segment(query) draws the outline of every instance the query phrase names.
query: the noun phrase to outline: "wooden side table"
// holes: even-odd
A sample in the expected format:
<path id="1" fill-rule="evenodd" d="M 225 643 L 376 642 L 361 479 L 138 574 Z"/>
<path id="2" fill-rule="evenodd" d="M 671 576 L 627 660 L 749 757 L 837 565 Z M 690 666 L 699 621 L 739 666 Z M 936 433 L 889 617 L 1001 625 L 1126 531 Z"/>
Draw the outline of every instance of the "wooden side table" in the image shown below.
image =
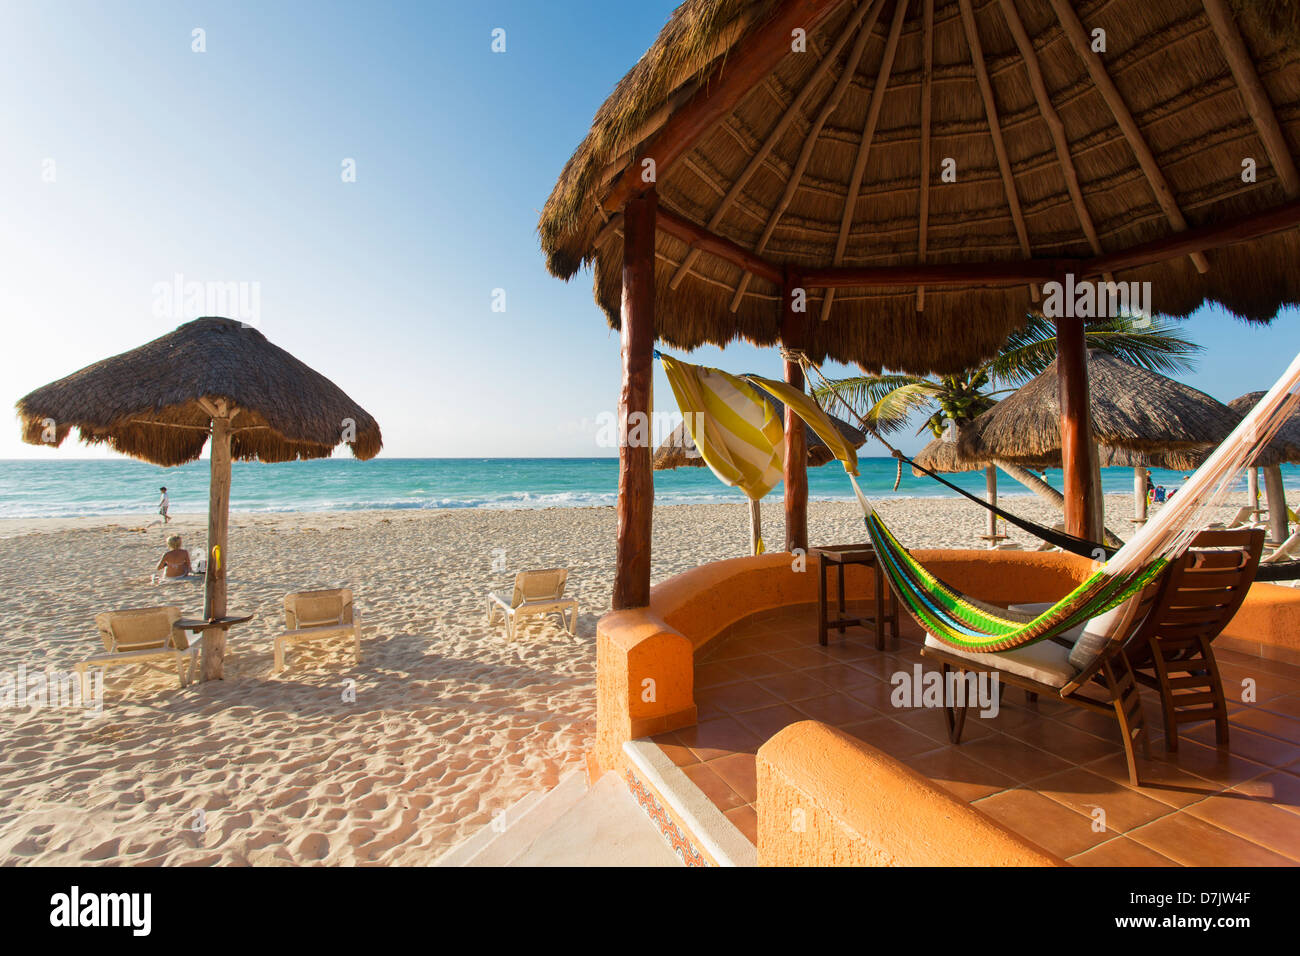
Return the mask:
<path id="1" fill-rule="evenodd" d="M 218 618 L 208 619 L 179 619 L 173 626 L 179 629 L 185 630 L 202 635 L 208 630 L 219 629 L 223 638 L 225 632 L 233 625 L 245 623 L 253 619 L 254 614 L 246 615 L 229 615 Z M 205 661 L 208 653 L 206 641 L 203 652 Z"/>
<path id="2" fill-rule="evenodd" d="M 874 625 L 877 650 L 884 650 L 887 627 L 892 626 L 892 636 L 898 638 L 898 606 L 891 589 L 885 587 L 884 576 L 878 564 L 876 552 L 870 544 L 853 544 L 812 548 L 808 551 L 819 558 L 818 613 L 819 644 L 826 647 L 828 631 L 833 626 L 843 636 L 847 627 Z M 845 566 L 852 564 L 862 565 L 872 568 L 874 581 L 874 600 L 873 615 L 868 617 L 852 617 L 846 615 Z M 827 571 L 832 564 L 838 571 L 838 617 L 834 620 L 828 620 Z"/>

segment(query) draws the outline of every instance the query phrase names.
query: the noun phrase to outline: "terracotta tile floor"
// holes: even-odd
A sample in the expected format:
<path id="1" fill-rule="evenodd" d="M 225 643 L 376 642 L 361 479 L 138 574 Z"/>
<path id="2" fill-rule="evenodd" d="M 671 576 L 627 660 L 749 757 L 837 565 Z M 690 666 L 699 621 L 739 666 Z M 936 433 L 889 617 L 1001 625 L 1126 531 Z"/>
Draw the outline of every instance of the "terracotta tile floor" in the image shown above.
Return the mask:
<path id="1" fill-rule="evenodd" d="M 1294 865 L 1300 862 L 1300 667 L 1221 650 L 1218 659 L 1230 700 L 1231 743 L 1229 753 L 1215 748 L 1213 724 L 1184 726 L 1177 754 L 1166 753 L 1156 693 L 1143 690 L 1151 758 L 1142 762 L 1143 787 L 1130 787 L 1115 725 L 1107 719 L 1046 698 L 1030 705 L 1015 688 L 1007 688 L 998 716 L 984 720 L 971 711 L 961 745 L 949 744 L 941 710 L 894 708 L 889 677 L 922 661 L 920 630 L 904 619 L 901 636 L 877 652 L 871 631 L 851 627 L 842 638 L 833 631 L 827 649 L 817 645 L 815 608 L 810 605 L 757 614 L 708 644 L 695 664 L 698 725 L 654 738 L 664 751 L 752 842 L 757 830 L 754 754 L 760 745 L 787 724 L 813 717 L 868 741 L 1026 837 L 1081 866 Z M 1245 680 L 1254 688 L 1254 702 L 1233 702 Z M 1094 827 L 1104 812 L 1104 829 Z"/>

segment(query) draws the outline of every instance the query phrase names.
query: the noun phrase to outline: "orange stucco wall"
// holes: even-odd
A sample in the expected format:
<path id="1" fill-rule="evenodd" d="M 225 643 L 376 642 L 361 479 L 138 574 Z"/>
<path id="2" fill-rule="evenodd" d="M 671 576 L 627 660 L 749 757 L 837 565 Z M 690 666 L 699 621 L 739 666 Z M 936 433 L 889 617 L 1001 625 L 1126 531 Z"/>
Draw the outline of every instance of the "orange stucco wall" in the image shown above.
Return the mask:
<path id="1" fill-rule="evenodd" d="M 815 720 L 789 725 L 760 748 L 757 755 L 758 803 L 758 858 L 760 866 L 1061 866 L 1065 862 L 1016 834 L 887 755 L 865 743 Z"/>
<path id="2" fill-rule="evenodd" d="M 801 563 L 787 553 L 778 553 L 713 562 L 672 577 L 653 588 L 649 608 L 613 612 L 601 618 L 597 631 L 598 757 L 606 768 L 618 766 L 623 741 L 695 723 L 693 679 L 694 653 L 730 626 L 760 611 L 817 601 L 817 563 L 813 558 Z M 996 603 L 1055 601 L 1086 577 L 1092 564 L 1084 558 L 1064 553 L 972 550 L 919 550 L 915 557 L 941 578 L 970 595 Z M 1239 612 L 1220 639 L 1223 645 L 1268 657 L 1300 662 L 1300 589 L 1256 583 Z M 858 565 L 847 568 L 846 590 L 859 597 L 870 593 L 873 572 Z M 832 597 L 835 592 L 835 574 L 827 575 Z"/>
<path id="3" fill-rule="evenodd" d="M 652 588 L 649 608 L 613 612 L 601 618 L 597 632 L 597 760 L 605 771 L 621 767 L 623 742 L 696 723 L 693 689 L 694 658 L 699 649 L 730 626 L 760 611 L 817 601 L 817 564 L 811 560 L 801 570 L 789 553 L 772 554 L 711 563 L 676 576 Z M 861 742 L 835 743 L 806 729 L 799 734 L 774 738 L 763 749 L 783 739 L 782 745 L 769 753 L 768 786 L 785 811 L 795 796 L 817 809 L 827 847 L 813 851 L 805 840 L 774 843 L 768 862 L 811 862 L 813 853 L 822 862 L 888 858 L 914 863 L 940 852 L 958 856 L 975 852 L 960 833 L 986 833 L 993 823 L 975 810 L 949 818 L 945 848 L 928 845 L 925 830 L 952 809 L 936 796 L 925 796 L 917 811 L 894 815 L 899 824 L 866 824 L 861 806 L 876 806 L 875 793 L 882 788 L 899 800 L 921 794 L 922 779 Z M 937 576 L 970 595 L 995 603 L 1055 601 L 1088 575 L 1092 562 L 1062 553 L 933 550 L 914 553 Z M 1300 662 L 1300 590 L 1257 583 L 1220 641 L 1227 646 L 1264 656 Z M 845 587 L 853 596 L 866 596 L 873 583 L 868 568 L 848 567 Z M 833 748 L 839 762 L 817 772 L 822 745 Z M 760 751 L 760 836 L 762 840 L 763 763 Z M 832 596 L 835 588 L 835 575 L 828 576 Z"/>

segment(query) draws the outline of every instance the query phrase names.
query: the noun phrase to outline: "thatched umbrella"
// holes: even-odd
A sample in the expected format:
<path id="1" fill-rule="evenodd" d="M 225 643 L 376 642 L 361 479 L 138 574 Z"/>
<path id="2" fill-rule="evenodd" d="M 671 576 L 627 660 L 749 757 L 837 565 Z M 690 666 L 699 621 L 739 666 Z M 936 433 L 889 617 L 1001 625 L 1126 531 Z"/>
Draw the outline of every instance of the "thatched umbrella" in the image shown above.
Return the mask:
<path id="1" fill-rule="evenodd" d="M 1300 414 L 1295 414 L 1284 422 L 1276 435 L 1247 465 L 1248 505 L 1259 515 L 1259 468 L 1264 471 L 1271 539 L 1278 542 L 1284 540 L 1288 531 L 1286 501 L 1280 468 L 1282 464 L 1300 462 Z M 1102 448 L 1102 466 L 1119 466 L 1141 468 L 1160 468 L 1178 471 L 1195 471 L 1215 449 L 1214 444 L 1195 448 L 1165 451 L 1142 451 L 1118 448 Z M 1266 393 L 1258 391 L 1238 397 L 1227 404 L 1240 418 L 1248 413 Z"/>
<path id="2" fill-rule="evenodd" d="M 1196 451 L 1220 443 L 1235 427 L 1241 416 L 1208 395 L 1175 380 L 1095 350 L 1088 353 L 1087 366 L 1091 383 L 1090 418 L 1092 441 L 1106 449 L 1159 453 Z M 1061 423 L 1056 361 L 1048 369 L 973 421 L 961 436 L 962 454 L 976 460 L 1004 460 L 1041 467 L 1044 462 L 1062 461 Z M 1137 509 L 1145 506 L 1145 472 L 1135 475 L 1135 521 L 1143 517 Z M 1097 492 L 1093 507 L 1102 508 L 1099 474 L 1094 484 Z M 1098 470 L 1103 456 L 1097 456 Z"/>
<path id="3" fill-rule="evenodd" d="M 227 530 L 232 459 L 278 462 L 328 457 L 339 443 L 346 443 L 358 459 L 374 458 L 383 445 L 378 423 L 335 384 L 265 338 L 259 331 L 228 318 L 198 318 L 140 347 L 96 363 L 26 395 L 17 404 L 25 442 L 59 446 L 74 426 L 85 444 L 104 444 L 124 454 L 163 466 L 173 466 L 198 459 L 205 444 L 211 439 L 211 468 L 204 617 L 211 622 L 227 615 Z M 225 630 L 218 628 L 205 632 L 203 679 L 221 678 Z"/>
<path id="4" fill-rule="evenodd" d="M 1285 463 L 1300 462 L 1300 410 L 1288 418 L 1271 441 L 1250 465 L 1248 472 L 1248 491 L 1251 507 L 1258 509 L 1258 468 L 1263 468 L 1270 538 L 1280 545 L 1289 535 L 1288 511 L 1280 466 Z M 1257 391 L 1240 396 L 1227 404 L 1243 417 L 1255 406 L 1265 393 Z"/>
<path id="5" fill-rule="evenodd" d="M 684 420 L 660 445 L 653 455 L 653 470 L 673 470 L 679 467 L 707 467 L 704 459 L 700 456 Z M 833 452 L 816 433 L 807 429 L 807 464 L 811 467 L 818 467 L 836 459 Z M 836 416 L 828 415 L 839 431 L 855 448 L 865 443 L 867 437 L 864 432 Z M 757 551 L 757 543 L 761 536 L 761 507 L 758 501 L 750 500 L 750 526 L 751 552 Z M 784 418 L 785 404 L 763 391 L 761 397 L 776 409 L 779 418 Z"/>

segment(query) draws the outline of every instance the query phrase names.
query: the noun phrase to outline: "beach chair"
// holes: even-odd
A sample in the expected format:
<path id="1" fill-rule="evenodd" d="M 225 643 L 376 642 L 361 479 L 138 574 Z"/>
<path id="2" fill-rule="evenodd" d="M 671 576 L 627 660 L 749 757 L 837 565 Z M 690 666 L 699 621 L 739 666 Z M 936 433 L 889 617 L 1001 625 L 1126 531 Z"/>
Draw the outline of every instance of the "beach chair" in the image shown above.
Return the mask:
<path id="1" fill-rule="evenodd" d="M 1203 530 L 1193 540 L 1190 548 L 1166 571 L 1164 588 L 1142 627 L 1139 639 L 1126 653 L 1139 681 L 1160 691 L 1167 751 L 1177 752 L 1179 727 L 1183 724 L 1214 720 L 1218 745 L 1227 746 L 1229 733 L 1226 700 L 1211 644 L 1237 613 L 1256 575 L 1265 538 L 1265 529 Z"/>
<path id="2" fill-rule="evenodd" d="M 1247 505 L 1240 507 L 1233 517 L 1226 522 L 1212 522 L 1206 528 L 1213 530 L 1230 530 L 1260 526 L 1260 518 L 1267 513 L 1255 507 Z"/>
<path id="3" fill-rule="evenodd" d="M 578 606 L 576 600 L 563 598 L 569 570 L 565 569 L 523 570 L 516 575 L 512 592 L 492 592 L 487 596 L 488 624 L 493 624 L 498 614 L 503 615 L 507 639 L 513 640 L 520 622 L 523 618 L 556 613 L 569 634 L 575 634 Z"/>
<path id="4" fill-rule="evenodd" d="M 1124 652 L 1142 637 L 1141 625 L 1156 601 L 1167 575 L 1162 575 L 1133 598 L 1055 640 L 1046 640 L 997 653 L 965 651 L 945 644 L 928 634 L 921 654 L 942 666 L 945 689 L 949 686 L 951 672 L 956 672 L 959 684 L 968 673 L 996 674 L 1000 683 L 1023 689 L 1032 701 L 1040 694 L 1089 711 L 1113 717 L 1118 721 L 1131 784 L 1139 785 L 1136 748 L 1139 743 L 1145 757 L 1148 748 L 1138 686 Z M 950 741 L 959 745 L 972 695 L 966 694 L 959 700 L 945 690 L 944 709 Z M 1013 605 L 1029 617 L 1050 605 Z"/>
<path id="5" fill-rule="evenodd" d="M 1038 552 L 1057 551 L 1061 549 L 1047 541 L 1042 541 L 1033 549 Z M 1065 523 L 1063 521 L 1054 523 L 1051 527 L 1052 531 L 1065 532 Z"/>
<path id="6" fill-rule="evenodd" d="M 352 642 L 356 662 L 361 660 L 361 625 L 354 612 L 352 591 L 346 588 L 305 591 L 287 594 L 284 599 L 286 630 L 274 639 L 274 673 L 280 673 L 285 667 L 285 651 L 291 645 L 324 639 L 349 638 Z"/>
<path id="7" fill-rule="evenodd" d="M 1286 540 L 1266 556 L 1261 559 L 1261 564 L 1269 564 L 1282 563 L 1300 559 L 1300 529 L 1290 535 Z"/>
<path id="8" fill-rule="evenodd" d="M 182 689 L 193 679 L 201 643 L 201 636 L 191 643 L 185 631 L 175 626 L 182 613 L 175 605 L 104 612 L 96 615 L 94 619 L 106 653 L 90 657 L 75 666 L 84 696 L 89 694 L 88 669 L 92 667 L 104 668 L 124 664 L 142 664 L 155 667 L 164 660 L 176 668 Z M 187 670 L 186 657 L 190 662 Z"/>

